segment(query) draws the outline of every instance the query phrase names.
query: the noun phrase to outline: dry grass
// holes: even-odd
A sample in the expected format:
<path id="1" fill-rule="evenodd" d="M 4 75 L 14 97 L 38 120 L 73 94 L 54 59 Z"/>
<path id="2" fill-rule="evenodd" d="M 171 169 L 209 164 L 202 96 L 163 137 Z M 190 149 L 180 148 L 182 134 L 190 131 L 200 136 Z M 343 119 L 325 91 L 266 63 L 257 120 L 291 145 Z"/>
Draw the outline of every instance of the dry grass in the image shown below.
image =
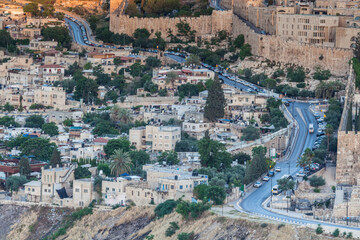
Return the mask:
<path id="1" fill-rule="evenodd" d="M 18 222 L 12 226 L 12 228 L 11 232 L 7 235 L 7 239 L 16 240 L 22 240 L 27 238 L 30 234 L 31 228 L 30 226 L 34 226 L 37 220 L 38 216 L 38 212 L 35 208 L 33 211 L 28 211 L 24 214 L 21 217 L 21 221 Z"/>

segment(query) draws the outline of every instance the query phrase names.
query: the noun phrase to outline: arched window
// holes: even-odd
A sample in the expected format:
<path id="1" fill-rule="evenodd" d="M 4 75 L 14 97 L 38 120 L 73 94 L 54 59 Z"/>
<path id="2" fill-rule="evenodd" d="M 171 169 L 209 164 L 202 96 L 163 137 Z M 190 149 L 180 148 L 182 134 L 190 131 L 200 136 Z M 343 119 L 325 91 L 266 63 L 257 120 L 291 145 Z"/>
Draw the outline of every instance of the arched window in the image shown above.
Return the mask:
<path id="1" fill-rule="evenodd" d="M 351 37 L 350 41 L 356 41 L 356 37 L 354 36 L 352 37 Z"/>

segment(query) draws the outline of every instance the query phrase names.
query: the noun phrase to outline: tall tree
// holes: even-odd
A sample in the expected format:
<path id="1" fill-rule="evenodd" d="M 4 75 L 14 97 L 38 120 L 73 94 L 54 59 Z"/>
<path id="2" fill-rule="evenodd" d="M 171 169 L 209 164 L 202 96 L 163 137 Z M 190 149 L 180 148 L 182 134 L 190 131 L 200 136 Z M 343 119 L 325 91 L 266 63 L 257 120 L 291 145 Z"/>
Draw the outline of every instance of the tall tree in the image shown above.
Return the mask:
<path id="1" fill-rule="evenodd" d="M 218 170 L 224 169 L 230 167 L 232 159 L 231 154 L 226 151 L 226 149 L 225 145 L 217 141 L 210 139 L 210 137 L 208 131 L 205 134 L 204 138 L 199 141 L 198 142 L 198 149 L 200 156 L 201 163 L 202 167 L 213 167 L 217 169 Z"/>
<path id="2" fill-rule="evenodd" d="M 267 172 L 268 168 L 265 155 L 266 155 L 266 147 L 258 146 L 259 147 L 254 147 L 252 150 L 252 159 L 247 165 L 245 175 L 245 179 L 247 183 L 249 183 L 254 180 L 261 176 L 263 173 Z"/>
<path id="3" fill-rule="evenodd" d="M 130 149 L 130 141 L 126 138 L 122 137 L 124 138 L 114 139 L 112 139 L 108 141 L 108 142 L 104 147 L 104 151 L 108 157 L 109 157 L 114 154 L 115 150 L 121 149 L 126 152 L 128 152 Z"/>
<path id="4" fill-rule="evenodd" d="M 133 121 L 133 119 L 132 114 L 130 110 L 124 108 L 120 108 L 118 105 L 114 105 L 111 111 L 111 112 L 110 116 L 113 121 L 118 122 L 125 124 L 127 124 Z"/>
<path id="5" fill-rule="evenodd" d="M 302 156 L 297 162 L 297 166 L 304 167 L 310 166 L 315 155 L 314 154 L 311 150 L 312 149 L 306 148 Z"/>
<path id="6" fill-rule="evenodd" d="M 355 43 L 354 54 L 356 58 L 360 61 L 360 34 L 359 32 L 355 40 L 356 41 Z"/>
<path id="7" fill-rule="evenodd" d="M 226 105 L 226 101 L 223 90 L 221 86 L 221 83 L 218 77 L 218 75 L 216 75 L 214 81 L 212 85 L 208 91 L 208 95 L 206 103 L 204 110 L 204 117 L 208 119 L 210 121 L 215 121 L 220 118 L 224 117 L 224 109 Z"/>
<path id="8" fill-rule="evenodd" d="M 171 86 L 173 90 L 175 86 L 175 82 L 178 77 L 178 74 L 176 72 L 172 71 L 168 73 L 167 74 L 166 79 L 166 83 L 171 85 Z"/>
<path id="9" fill-rule="evenodd" d="M 110 158 L 111 162 L 110 166 L 111 172 L 113 175 L 118 176 L 121 174 L 125 173 L 129 173 L 131 169 L 132 164 L 131 159 L 128 152 L 124 152 L 122 149 L 119 149 L 115 150 L 113 155 Z"/>
<path id="10" fill-rule="evenodd" d="M 28 176 L 31 172 L 31 170 L 29 160 L 28 158 L 21 158 L 19 164 L 19 171 L 21 175 Z"/>
<path id="11" fill-rule="evenodd" d="M 59 163 L 60 166 L 61 162 L 61 158 L 60 153 L 57 149 L 54 149 L 52 153 L 52 155 L 50 160 L 50 164 L 52 167 L 56 167 Z"/>
<path id="12" fill-rule="evenodd" d="M 41 128 L 42 126 L 45 122 L 42 116 L 40 115 L 32 115 L 28 117 L 25 120 L 25 127 L 37 128 Z"/>
<path id="13" fill-rule="evenodd" d="M 192 67 L 193 68 L 195 66 L 197 66 L 201 64 L 201 61 L 199 56 L 194 54 L 192 54 L 186 59 L 186 63 L 185 64 Z"/>
<path id="14" fill-rule="evenodd" d="M 329 153 L 330 138 L 334 131 L 334 129 L 332 125 L 331 124 L 327 124 L 325 128 L 325 134 L 327 137 L 327 149 Z"/>
<path id="15" fill-rule="evenodd" d="M 348 111 L 346 126 L 346 131 L 352 131 L 353 129 L 353 123 L 352 108 L 352 103 L 351 103 L 349 108 Z"/>

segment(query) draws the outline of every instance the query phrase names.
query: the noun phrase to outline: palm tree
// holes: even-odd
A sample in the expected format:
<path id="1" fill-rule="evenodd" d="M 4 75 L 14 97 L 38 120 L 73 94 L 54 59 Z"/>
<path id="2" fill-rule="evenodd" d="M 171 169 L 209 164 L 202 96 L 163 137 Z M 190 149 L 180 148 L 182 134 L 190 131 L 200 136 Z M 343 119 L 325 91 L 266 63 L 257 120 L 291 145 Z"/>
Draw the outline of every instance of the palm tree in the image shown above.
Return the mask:
<path id="1" fill-rule="evenodd" d="M 132 122 L 133 118 L 130 110 L 124 108 L 120 108 L 118 105 L 114 105 L 114 106 L 112 109 L 110 116 L 112 120 L 116 122 L 120 122 L 126 124 Z"/>
<path id="2" fill-rule="evenodd" d="M 304 153 L 301 158 L 297 161 L 297 166 L 306 167 L 306 166 L 310 166 L 312 162 L 313 156 L 314 158 L 314 153 L 310 150 L 312 149 L 306 148 L 308 149 L 305 149 Z"/>
<path id="3" fill-rule="evenodd" d="M 119 149 L 115 150 L 113 155 L 111 155 L 110 159 L 111 163 L 110 165 L 111 173 L 117 176 L 124 173 L 130 172 L 132 164 L 131 159 L 128 152 L 124 152 L 122 149 Z"/>
<path id="4" fill-rule="evenodd" d="M 178 74 L 176 72 L 172 71 L 168 73 L 166 77 L 166 83 L 169 84 L 169 82 L 174 90 L 175 79 L 176 80 L 178 78 Z"/>
<path id="5" fill-rule="evenodd" d="M 327 124 L 325 128 L 325 134 L 327 137 L 328 142 L 327 143 L 327 150 L 329 153 L 329 144 L 330 138 L 334 131 L 334 129 L 332 125 L 331 124 Z"/>

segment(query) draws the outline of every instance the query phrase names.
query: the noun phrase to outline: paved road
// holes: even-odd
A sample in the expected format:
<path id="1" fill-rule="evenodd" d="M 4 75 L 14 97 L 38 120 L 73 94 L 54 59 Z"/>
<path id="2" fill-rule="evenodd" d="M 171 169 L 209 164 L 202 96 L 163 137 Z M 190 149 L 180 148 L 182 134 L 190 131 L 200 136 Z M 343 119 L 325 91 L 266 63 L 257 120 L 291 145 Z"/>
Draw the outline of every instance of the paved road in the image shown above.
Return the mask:
<path id="1" fill-rule="evenodd" d="M 77 43 L 81 45 L 87 45 L 84 41 L 81 31 L 80 26 L 74 22 L 67 18 L 65 18 L 65 22 L 68 24 L 73 40 Z"/>
<path id="2" fill-rule="evenodd" d="M 223 75 L 221 74 L 223 73 L 219 73 L 219 79 L 220 79 L 226 84 L 234 87 L 242 91 L 252 92 L 255 91 L 260 91 L 260 89 L 259 88 L 255 86 L 251 86 L 250 83 L 243 83 L 239 81 L 235 81 Z M 179 56 L 172 54 L 165 54 L 165 56 L 174 60 L 180 63 L 184 63 L 186 61 L 184 57 Z M 249 86 L 248 86 L 244 84 L 249 84 Z"/>
<path id="3" fill-rule="evenodd" d="M 289 174 L 289 162 L 290 164 L 290 175 L 294 176 L 301 169 L 296 166 L 296 162 L 306 148 L 311 148 L 316 140 L 317 124 L 316 120 L 309 109 L 310 104 L 306 103 L 301 103 L 291 103 L 288 109 L 294 117 L 298 124 L 299 129 L 298 134 L 299 134 L 293 150 L 289 156 L 289 160 L 279 162 L 276 166 L 281 168 L 281 172 L 276 174 L 272 179 L 272 181 L 266 182 L 259 188 L 247 195 L 244 200 L 242 200 L 240 204 L 241 210 L 236 204 L 235 207 L 237 210 L 259 215 L 270 218 L 275 218 L 281 221 L 292 222 L 298 224 L 317 224 L 321 223 L 321 225 L 345 228 L 351 230 L 359 230 L 360 228 L 335 224 L 326 222 L 322 222 L 301 218 L 292 217 L 269 211 L 262 207 L 262 203 L 271 195 L 271 190 L 272 186 L 276 185 L 276 180 L 280 178 L 285 174 Z M 314 134 L 308 134 L 308 126 L 310 123 L 314 123 Z"/>

